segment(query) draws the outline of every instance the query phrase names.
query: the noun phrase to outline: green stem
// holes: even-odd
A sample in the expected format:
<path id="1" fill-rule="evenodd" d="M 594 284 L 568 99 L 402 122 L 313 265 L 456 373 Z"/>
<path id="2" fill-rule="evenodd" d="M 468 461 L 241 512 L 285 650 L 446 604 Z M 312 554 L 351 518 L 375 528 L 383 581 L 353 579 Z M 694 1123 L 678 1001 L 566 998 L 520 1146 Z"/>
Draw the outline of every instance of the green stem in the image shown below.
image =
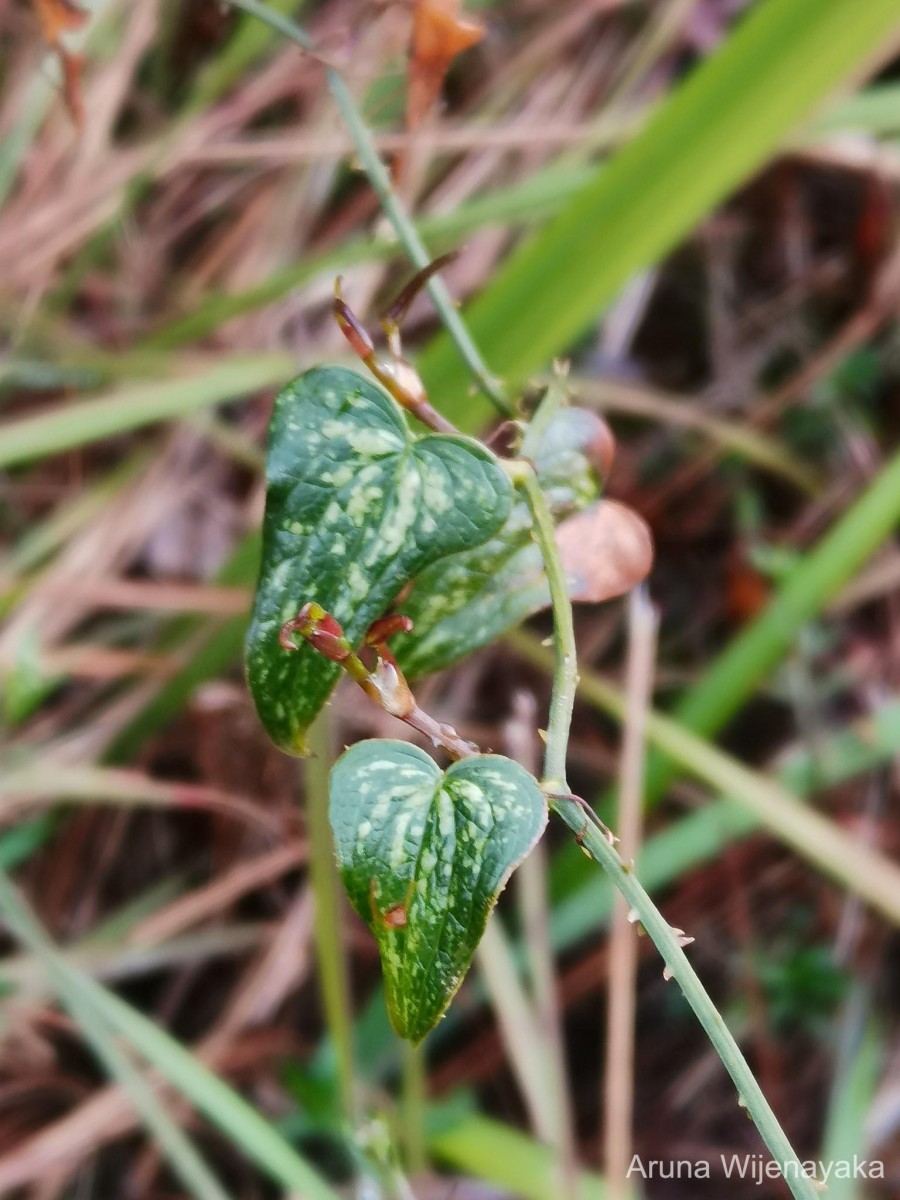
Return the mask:
<path id="1" fill-rule="evenodd" d="M 305 760 L 304 771 L 307 825 L 310 847 L 310 874 L 315 900 L 315 944 L 323 1007 L 327 1026 L 336 1057 L 338 1081 L 344 1114 L 353 1126 L 358 1116 L 353 1045 L 353 1023 L 340 918 L 342 895 L 337 878 L 328 810 L 328 780 L 333 758 L 332 736 L 329 711 L 326 707 L 315 721 L 308 734 L 309 758 Z"/>
<path id="2" fill-rule="evenodd" d="M 383 212 L 390 222 L 402 247 L 412 263 L 420 270 L 428 266 L 432 257 L 393 188 L 389 173 L 379 154 L 372 135 L 344 79 L 336 69 L 330 66 L 325 69 L 328 87 L 340 111 L 355 148 L 358 160 L 380 202 Z M 513 410 L 501 383 L 488 369 L 442 280 L 436 275 L 427 284 L 427 290 L 446 329 L 479 387 L 501 413 L 508 416 Z M 256 0 L 227 0 L 230 4 L 260 19 L 308 52 L 314 52 L 313 42 L 303 29 L 290 19 Z"/>
<path id="3" fill-rule="evenodd" d="M 676 980 L 735 1084 L 741 1101 L 781 1170 L 796 1200 L 815 1200 L 818 1194 L 814 1183 L 804 1175 L 802 1162 L 793 1150 L 739 1048 L 682 949 L 675 931 L 669 926 L 630 868 L 625 865 L 602 830 L 575 799 L 552 797 L 550 806 L 574 833 L 581 847 L 603 868 L 629 904 L 664 959 L 669 974 Z M 545 788 L 552 793 L 565 778 L 566 747 L 578 678 L 571 604 L 550 510 L 532 470 L 519 478 L 533 515 L 535 532 L 549 583 L 555 630 L 556 660 L 545 766 Z"/>
<path id="4" fill-rule="evenodd" d="M 518 478 L 532 513 L 536 536 L 543 558 L 552 600 L 556 657 L 544 766 L 544 784 L 550 791 L 567 792 L 566 761 L 569 733 L 578 682 L 576 648 L 573 617 L 563 565 L 556 544 L 553 519 L 535 473 L 530 467 Z"/>
<path id="5" fill-rule="evenodd" d="M 894 925 L 900 925 L 900 869 L 882 853 L 848 835 L 835 822 L 799 800 L 798 794 L 812 791 L 817 767 L 814 755 L 809 757 L 806 773 L 791 780 L 791 786 L 749 768 L 671 718 L 651 709 L 646 716 L 647 740 L 690 775 L 723 794 L 786 845 L 849 892 L 859 896 Z M 625 716 L 625 701 L 621 693 L 601 676 L 587 669 L 579 680 L 578 693 L 588 702 L 622 722 Z M 520 632 L 506 635 L 506 640 L 523 658 L 544 669 L 552 668 L 550 657 L 534 637 Z M 581 862 L 581 856 L 575 853 L 570 862 L 562 861 L 569 879 Z M 894 717 L 882 716 L 885 730 Z M 896 735 L 890 734 L 891 745 Z"/>
<path id="6" fill-rule="evenodd" d="M 415 1177 L 426 1171 L 428 1160 L 425 1120 L 427 1100 L 427 1081 L 424 1048 L 404 1041 L 403 1048 L 402 1125 L 402 1139 L 405 1152 L 405 1169 L 408 1175 Z"/>
<path id="7" fill-rule="evenodd" d="M 602 866 L 626 900 L 665 961 L 668 974 L 676 980 L 736 1087 L 740 1103 L 753 1121 L 796 1200 L 818 1200 L 819 1194 L 815 1182 L 804 1174 L 802 1161 L 793 1149 L 754 1077 L 740 1049 L 681 947 L 676 933 L 668 924 L 650 897 L 601 831 L 587 820 L 581 806 L 572 800 L 553 801 L 554 810 L 574 833 L 591 858 Z"/>

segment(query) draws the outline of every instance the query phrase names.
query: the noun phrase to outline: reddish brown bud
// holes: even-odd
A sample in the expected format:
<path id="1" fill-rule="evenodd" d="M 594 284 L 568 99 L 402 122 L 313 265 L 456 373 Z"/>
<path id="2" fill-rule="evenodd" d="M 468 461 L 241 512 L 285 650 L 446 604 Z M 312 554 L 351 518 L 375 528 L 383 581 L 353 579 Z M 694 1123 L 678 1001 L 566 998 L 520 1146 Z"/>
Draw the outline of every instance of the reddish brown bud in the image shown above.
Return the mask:
<path id="1" fill-rule="evenodd" d="M 356 354 L 364 361 L 368 362 L 374 352 L 374 344 L 364 327 L 338 293 L 332 303 L 333 313 L 340 329 Z"/>
<path id="2" fill-rule="evenodd" d="M 338 663 L 344 662 L 352 653 L 352 649 L 346 640 L 341 626 L 334 617 L 314 602 L 308 602 L 299 611 L 296 617 L 282 625 L 279 636 L 279 644 L 286 650 L 296 650 L 297 646 L 293 639 L 295 635 L 300 636 L 331 661 Z"/>
<path id="3" fill-rule="evenodd" d="M 343 638 L 339 638 L 328 632 L 320 630 L 316 630 L 306 635 L 307 641 L 323 656 L 336 663 L 342 663 L 351 655 L 352 651 L 348 644 Z"/>

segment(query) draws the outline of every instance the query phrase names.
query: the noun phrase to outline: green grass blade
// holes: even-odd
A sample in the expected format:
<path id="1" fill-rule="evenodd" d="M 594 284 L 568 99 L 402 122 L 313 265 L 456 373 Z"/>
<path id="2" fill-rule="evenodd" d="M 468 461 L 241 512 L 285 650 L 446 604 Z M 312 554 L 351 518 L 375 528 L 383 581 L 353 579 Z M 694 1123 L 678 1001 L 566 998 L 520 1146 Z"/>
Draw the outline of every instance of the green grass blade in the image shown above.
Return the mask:
<path id="1" fill-rule="evenodd" d="M 858 131 L 877 136 L 900 134 L 900 84 L 888 83 L 874 86 L 844 100 L 816 119 L 805 132 L 806 139 L 813 139 L 850 131 Z"/>
<path id="2" fill-rule="evenodd" d="M 675 883 L 686 874 L 720 855 L 728 846 L 763 827 L 759 818 L 732 796 L 721 796 L 677 820 L 645 841 L 637 860 L 637 875 L 651 894 Z M 826 757 L 810 752 L 799 753 L 780 765 L 775 778 L 797 796 L 809 796 L 812 792 L 829 788 L 890 762 L 900 751 L 900 700 L 887 703 L 872 719 L 829 735 Z M 564 896 L 561 891 L 554 905 L 551 920 L 553 944 L 558 951 L 566 951 L 583 938 L 597 933 L 612 912 L 613 889 L 608 881 L 589 870 L 573 879 L 571 856 L 560 856 L 558 862 L 567 886 Z"/>
<path id="3" fill-rule="evenodd" d="M 900 520 L 900 454 L 896 455 L 822 538 L 798 563 L 784 584 L 757 619 L 726 648 L 674 710 L 674 722 L 682 733 L 694 735 L 700 755 L 694 755 L 686 741 L 680 740 L 676 752 L 662 753 L 664 746 L 650 733 L 651 749 L 645 780 L 645 801 L 650 807 L 659 801 L 680 769 L 697 774 L 696 763 L 705 761 L 703 737 L 712 738 L 742 706 L 785 657 L 802 626 L 818 616 L 884 540 L 891 535 Z M 561 851 L 554 863 L 554 878 L 566 877 L 570 885 L 585 878 L 591 867 L 572 847 Z M 593 698 L 610 712 L 618 702 L 607 703 L 598 694 Z M 722 786 L 707 778 L 716 788 Z"/>
<path id="4" fill-rule="evenodd" d="M 98 481 L 87 485 L 73 497 L 68 497 L 44 519 L 29 524 L 23 536 L 8 552 L 0 555 L 0 612 L 13 579 L 39 566 L 103 510 L 106 505 L 113 503 L 121 490 L 138 476 L 148 464 L 149 458 L 146 454 L 139 452 L 129 456 Z"/>
<path id="5" fill-rule="evenodd" d="M 65 963 L 48 944 L 42 929 L 25 909 L 7 875 L 0 870 L 0 910 L 15 932 L 37 953 L 40 946 L 43 961 L 61 995 L 76 998 L 80 1020 L 86 1014 L 91 1029 L 98 1020 L 107 1044 L 111 1027 L 141 1055 L 271 1178 L 308 1200 L 338 1200 L 336 1193 L 304 1162 L 281 1134 L 241 1097 L 168 1034 L 88 976 Z M 227 1200 L 221 1190 L 215 1192 L 216 1200 Z"/>
<path id="6" fill-rule="evenodd" d="M 176 1174 L 191 1194 L 199 1200 L 230 1200 L 228 1196 L 186 1135 L 170 1116 L 164 1103 L 109 1034 L 109 1029 L 91 1002 L 88 979 L 72 970 L 50 942 L 39 923 L 19 896 L 9 877 L 0 869 L 0 911 L 11 930 L 41 963 L 55 991 L 78 1025 L 93 1051 L 111 1078 L 119 1083 Z"/>
<path id="7" fill-rule="evenodd" d="M 863 1030 L 859 1044 L 844 1072 L 840 1074 L 830 1104 L 820 1158 L 825 1165 L 853 1161 L 855 1154 L 862 1158 L 866 1155 L 866 1123 L 876 1092 L 885 1052 L 884 1040 L 873 1020 Z M 861 1200 L 867 1188 L 854 1178 L 840 1178 L 836 1174 L 828 1179 L 828 1200 Z"/>
<path id="8" fill-rule="evenodd" d="M 796 454 L 785 448 L 777 438 L 760 433 L 748 424 L 713 416 L 683 396 L 671 395 L 657 390 L 609 379 L 592 380 L 575 377 L 570 380 L 574 402 L 584 402 L 589 407 L 595 407 L 608 418 L 619 415 L 647 420 L 696 434 L 728 453 L 744 460 L 757 468 L 777 474 L 814 496 L 820 490 L 821 482 L 815 473 L 798 461 Z"/>
<path id="9" fill-rule="evenodd" d="M 123 729 L 118 732 L 107 749 L 106 756 L 111 761 L 126 761 L 132 758 L 146 738 L 161 728 L 180 711 L 201 684 L 225 672 L 241 656 L 248 622 L 250 601 L 248 595 L 248 614 L 234 617 L 210 629 L 209 622 L 202 618 L 184 617 L 173 623 L 157 646 L 158 650 L 189 650 L 179 671 L 151 695 Z M 259 567 L 261 537 L 258 532 L 245 536 L 238 544 L 215 580 L 221 585 L 253 587 Z"/>
<path id="10" fill-rule="evenodd" d="M 660 109 L 647 127 L 586 185 L 545 229 L 516 252 L 468 311 L 468 328 L 495 372 L 505 377 L 512 390 L 571 346 L 632 275 L 664 256 L 705 214 L 758 168 L 792 129 L 887 39 L 900 21 L 900 0 L 766 0 L 752 9 L 725 44 Z M 469 377 L 444 333 L 422 355 L 418 364 L 434 399 L 465 397 Z M 472 395 L 464 408 L 457 399 L 455 421 L 471 430 L 490 415 L 486 403 Z"/>
<path id="11" fill-rule="evenodd" d="M 240 398 L 261 389 L 279 385 L 296 373 L 294 361 L 287 355 L 270 354 L 238 357 L 224 360 L 197 373 L 173 379 L 123 385 L 94 398 L 73 404 L 54 406 L 44 412 L 0 425 L 0 468 L 29 461 L 164 420 L 180 417 L 202 408 Z"/>
<path id="12" fill-rule="evenodd" d="M 237 17 L 235 30 L 229 41 L 200 74 L 194 84 L 186 109 L 186 115 L 192 115 L 212 105 L 226 92 L 270 49 L 277 36 L 271 28 L 240 13 Z M 273 10 L 286 15 L 295 14 L 306 6 L 298 0 L 267 0 Z"/>
<path id="13" fill-rule="evenodd" d="M 148 1059 L 182 1094 L 270 1177 L 308 1200 L 338 1200 L 336 1193 L 306 1164 L 275 1127 L 268 1122 L 235 1091 L 201 1064 L 193 1055 L 168 1034 L 112 993 L 92 981 L 87 981 L 92 1001 L 109 1023 L 142 1055 Z"/>
<path id="14" fill-rule="evenodd" d="M 398 258 L 402 251 L 395 237 L 372 237 L 366 235 L 349 239 L 333 249 L 305 257 L 288 267 L 279 269 L 257 284 L 234 294 L 215 293 L 205 298 L 190 312 L 151 334 L 139 346 L 146 351 L 172 348 L 205 337 L 229 319 L 258 309 L 274 302 L 313 279 L 369 263 Z M 452 249 L 462 237 L 484 228 L 537 222 L 555 212 L 588 178 L 589 173 L 582 168 L 562 168 L 554 166 L 542 170 L 520 183 L 475 196 L 450 212 L 422 216 L 416 222 L 417 231 L 436 253 Z"/>
<path id="15" fill-rule="evenodd" d="M 504 1124 L 481 1116 L 471 1115 L 442 1129 L 438 1124 L 428 1139 L 429 1149 L 437 1158 L 463 1172 L 495 1186 L 505 1195 L 512 1195 L 527 1200 L 556 1200 L 561 1194 L 558 1158 L 552 1150 Z M 578 1195 L 581 1200 L 603 1200 L 606 1191 L 600 1177 L 583 1172 L 579 1179 Z"/>
<path id="16" fill-rule="evenodd" d="M 900 520 L 900 456 L 899 452 L 822 538 L 801 560 L 759 617 L 725 649 L 674 710 L 679 723 L 696 734 L 711 736 L 720 730 L 783 659 L 802 627 L 818 615 L 875 551 L 895 531 Z M 645 792 L 648 804 L 658 800 L 673 776 L 671 765 L 657 759 L 649 764 Z"/>
<path id="17" fill-rule="evenodd" d="M 49 839 L 57 824 L 54 816 L 46 814 L 32 820 L 18 825 L 0 837 L 0 868 L 12 870 L 26 861 Z"/>

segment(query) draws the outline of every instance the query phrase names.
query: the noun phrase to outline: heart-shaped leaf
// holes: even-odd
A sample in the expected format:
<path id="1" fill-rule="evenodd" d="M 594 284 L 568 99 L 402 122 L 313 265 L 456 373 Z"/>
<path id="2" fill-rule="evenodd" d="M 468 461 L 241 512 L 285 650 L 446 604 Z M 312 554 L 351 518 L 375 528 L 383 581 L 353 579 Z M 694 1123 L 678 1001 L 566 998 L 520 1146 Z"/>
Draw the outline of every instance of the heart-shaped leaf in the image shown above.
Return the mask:
<path id="1" fill-rule="evenodd" d="M 399 1035 L 417 1044 L 439 1020 L 463 980 L 497 897 L 511 873 L 538 840 L 547 820 L 546 803 L 535 779 L 516 762 L 490 754 L 456 762 L 444 773 L 425 752 L 407 743 L 381 740 L 357 743 L 337 761 L 330 779 L 330 814 L 339 868 L 352 905 L 373 931 L 379 944 L 390 1019 Z"/>
<path id="2" fill-rule="evenodd" d="M 402 610 L 413 621 L 413 632 L 396 637 L 392 647 L 405 674 L 412 679 L 442 668 L 485 645 L 549 604 L 549 590 L 540 553 L 533 541 L 531 513 L 524 499 L 517 500 L 501 532 L 484 544 L 441 560 L 418 576 L 409 596 L 403 599 Z M 615 450 L 607 424 L 594 412 L 577 408 L 562 408 L 548 426 L 534 462 L 542 489 L 559 527 L 561 547 L 565 540 L 565 565 L 573 580 L 572 599 L 606 599 L 625 591 L 648 571 L 653 548 L 645 524 L 630 510 L 607 501 L 596 502 Z M 617 518 L 629 552 L 616 552 L 610 564 L 580 561 L 578 539 L 562 532 L 581 519 L 580 535 L 595 531 L 599 523 L 607 533 L 607 547 L 614 551 Z M 589 570 L 592 579 L 603 573 L 606 595 L 589 595 L 584 579 Z M 645 552 L 639 563 L 632 549 L 640 542 Z"/>
<path id="3" fill-rule="evenodd" d="M 247 677 L 261 721 L 276 744 L 289 753 L 304 753 L 304 733 L 335 684 L 341 669 L 305 644 L 289 654 L 279 645 L 279 631 L 304 603 L 314 600 L 337 619 L 351 643 L 357 643 L 410 579 L 440 558 L 483 543 L 506 522 L 512 502 L 512 487 L 494 456 L 477 442 L 463 437 L 411 434 L 402 410 L 380 387 L 347 368 L 313 368 L 284 388 L 276 400 L 270 425 L 262 561 L 246 647 Z"/>

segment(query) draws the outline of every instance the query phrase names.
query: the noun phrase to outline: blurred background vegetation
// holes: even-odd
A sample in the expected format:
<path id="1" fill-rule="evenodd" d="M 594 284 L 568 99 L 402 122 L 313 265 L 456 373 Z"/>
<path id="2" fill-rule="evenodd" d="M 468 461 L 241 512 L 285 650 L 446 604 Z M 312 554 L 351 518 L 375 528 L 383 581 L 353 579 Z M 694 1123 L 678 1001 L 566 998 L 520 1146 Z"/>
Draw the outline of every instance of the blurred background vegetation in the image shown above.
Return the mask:
<path id="1" fill-rule="evenodd" d="M 900 178 L 900 0 L 481 0 L 449 15 L 483 23 L 483 37 L 431 75 L 409 43 L 420 0 L 269 0 L 269 8 L 302 23 L 315 55 L 241 9 L 209 0 L 33 0 L 0 8 L 0 912 L 9 935 L 0 969 L 0 1194 L 35 1199 L 114 1197 L 555 1196 L 605 1196 L 603 1073 L 611 888 L 556 830 L 521 884 L 508 890 L 479 966 L 419 1059 L 404 1056 L 384 1017 L 375 944 L 323 879 L 306 872 L 325 753 L 302 773 L 265 742 L 241 679 L 240 646 L 256 564 L 265 428 L 274 389 L 309 364 L 350 360 L 328 304 L 336 272 L 358 312 L 372 316 L 412 271 L 347 128 L 350 96 L 392 171 L 393 191 L 432 254 L 461 249 L 444 276 L 508 409 L 561 357 L 570 361 L 573 391 L 612 423 L 620 446 L 608 489 L 651 523 L 658 553 L 649 587 L 660 616 L 641 876 L 671 922 L 697 938 L 690 952 L 802 1157 L 882 1159 L 884 1181 L 831 1180 L 828 1197 L 897 1196 L 900 1177 L 898 755 L 900 748 L 900 372 L 897 183 Z M 634 1150 L 646 1159 L 710 1159 L 762 1149 L 700 1029 L 642 941 L 636 995 Z M 542 619 L 421 688 L 429 710 L 480 743 L 528 758 L 549 691 L 548 621 Z M 577 611 L 584 680 L 571 743 L 571 784 L 614 819 L 628 607 L 617 602 Z M 422 297 L 407 322 L 407 344 L 444 413 L 471 433 L 502 420 Z M 399 731 L 351 687 L 337 691 L 328 733 L 334 745 Z M 783 1184 L 647 1180 L 647 1197 L 785 1196 Z M 336 1043 L 329 996 L 348 977 L 354 1029 Z"/>

